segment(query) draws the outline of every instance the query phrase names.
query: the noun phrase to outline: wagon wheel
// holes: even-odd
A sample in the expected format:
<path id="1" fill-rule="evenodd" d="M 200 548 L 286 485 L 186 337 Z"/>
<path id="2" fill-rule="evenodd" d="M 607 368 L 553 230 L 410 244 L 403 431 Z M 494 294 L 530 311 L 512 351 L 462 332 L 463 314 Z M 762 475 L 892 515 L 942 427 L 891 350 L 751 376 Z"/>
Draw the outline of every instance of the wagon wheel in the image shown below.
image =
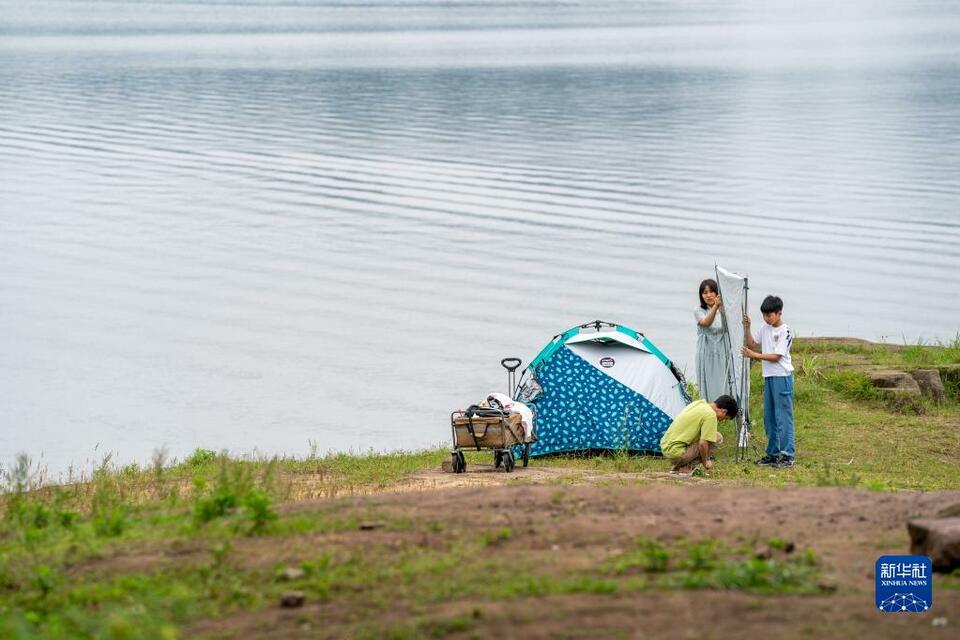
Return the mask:
<path id="1" fill-rule="evenodd" d="M 463 456 L 462 452 L 454 452 L 452 455 L 452 467 L 454 473 L 463 473 L 465 470 L 465 460 Z"/>
<path id="2" fill-rule="evenodd" d="M 503 456 L 502 452 L 498 450 L 494 450 L 494 468 L 497 469 L 501 466 L 503 460 Z"/>
<path id="3" fill-rule="evenodd" d="M 504 452 L 503 457 L 503 463 L 505 471 L 509 473 L 513 471 L 515 466 L 515 460 L 512 452 L 508 450 Z"/>
<path id="4" fill-rule="evenodd" d="M 529 463 L 529 457 L 531 445 L 530 443 L 525 443 L 524 445 L 522 457 L 522 463 L 523 467 L 527 467 Z"/>

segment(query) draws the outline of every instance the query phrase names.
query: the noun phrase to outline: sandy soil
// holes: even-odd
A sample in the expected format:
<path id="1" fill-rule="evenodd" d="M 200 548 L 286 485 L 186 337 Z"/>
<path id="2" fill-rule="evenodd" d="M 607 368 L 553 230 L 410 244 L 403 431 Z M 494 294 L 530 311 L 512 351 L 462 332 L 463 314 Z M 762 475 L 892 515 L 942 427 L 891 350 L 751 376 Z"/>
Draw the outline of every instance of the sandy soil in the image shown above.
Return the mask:
<path id="1" fill-rule="evenodd" d="M 714 538 L 731 545 L 777 537 L 814 550 L 823 562 L 825 583 L 836 587 L 835 592 L 816 596 L 764 596 L 720 591 L 671 591 L 529 598 L 506 602 L 476 600 L 454 601 L 415 613 L 420 616 L 473 616 L 477 623 L 467 632 L 449 637 L 552 638 L 716 638 L 779 637 L 877 638 L 956 637 L 960 626 L 960 591 L 935 589 L 933 611 L 922 614 L 885 614 L 875 610 L 873 600 L 873 567 L 878 554 L 910 552 L 905 523 L 912 516 L 933 514 L 960 501 L 960 491 L 933 493 L 879 493 L 838 488 L 761 489 L 724 486 L 712 481 L 678 481 L 668 477 L 640 484 L 632 474 L 596 477 L 559 468 L 523 468 L 510 475 L 475 466 L 470 473 L 455 475 L 436 470 L 419 473 L 404 492 L 355 497 L 339 501 L 338 513 L 401 515 L 423 524 L 408 531 L 363 530 L 304 536 L 277 550 L 275 541 L 252 539 L 238 543 L 238 555 L 250 563 L 296 562 L 330 543 L 357 547 L 414 541 L 422 545 L 440 544 L 443 534 L 428 532 L 427 522 L 442 522 L 445 531 L 509 526 L 514 534 L 496 550 L 506 560 L 523 556 L 564 569 L 589 567 L 628 547 L 639 533 L 666 541 L 682 538 Z M 246 638 L 348 637 L 357 613 L 336 602 L 289 611 L 279 608 L 197 625 L 190 633 Z M 404 603 L 397 603 L 396 619 L 405 619 Z M 309 509 L 312 505 L 294 505 L 291 509 Z"/>

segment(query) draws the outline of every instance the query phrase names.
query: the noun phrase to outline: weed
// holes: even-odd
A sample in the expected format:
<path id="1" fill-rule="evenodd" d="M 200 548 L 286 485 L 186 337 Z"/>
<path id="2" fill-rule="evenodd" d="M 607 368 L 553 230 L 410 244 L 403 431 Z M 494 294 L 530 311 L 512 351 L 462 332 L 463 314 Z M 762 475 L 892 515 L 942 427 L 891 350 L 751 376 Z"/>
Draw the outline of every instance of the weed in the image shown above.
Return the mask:
<path id="1" fill-rule="evenodd" d="M 55 570 L 44 564 L 38 564 L 33 569 L 33 581 L 43 600 L 46 600 L 49 595 L 55 588 L 57 581 L 57 575 Z"/>
<path id="2" fill-rule="evenodd" d="M 216 453 L 211 450 L 199 448 L 197 448 L 184 460 L 184 464 L 192 468 L 200 467 L 214 461 L 217 457 Z"/>
<path id="3" fill-rule="evenodd" d="M 778 537 L 774 537 L 767 540 L 767 545 L 771 550 L 780 551 L 784 551 L 787 547 L 788 543 L 784 540 Z"/>
<path id="4" fill-rule="evenodd" d="M 205 493 L 206 481 L 201 477 L 195 478 L 196 497 L 194 505 L 194 516 L 196 521 L 202 524 L 231 513 L 239 506 L 241 496 L 249 489 L 249 474 L 242 465 L 233 463 L 225 456 L 221 456 L 218 473 L 210 493 Z"/>
<path id="5" fill-rule="evenodd" d="M 250 523 L 246 533 L 253 535 L 259 535 L 265 532 L 269 524 L 278 519 L 277 513 L 272 508 L 272 500 L 263 490 L 255 489 L 246 494 L 243 499 L 243 503 L 246 517 Z"/>
<path id="6" fill-rule="evenodd" d="M 687 554 L 681 563 L 681 567 L 692 572 L 700 572 L 712 570 L 716 566 L 717 560 L 717 543 L 713 540 L 702 540 L 687 544 Z"/>
<path id="7" fill-rule="evenodd" d="M 491 546 L 503 543 L 510 539 L 512 536 L 512 530 L 508 527 L 503 527 L 496 531 L 484 531 L 481 536 L 481 544 L 484 546 Z"/>
<path id="8" fill-rule="evenodd" d="M 812 566 L 800 563 L 752 558 L 748 560 L 727 562 L 716 572 L 716 584 L 719 588 L 743 591 L 765 592 L 816 591 L 815 575 Z"/>
<path id="9" fill-rule="evenodd" d="M 670 558 L 670 552 L 666 547 L 655 540 L 641 536 L 636 539 L 635 548 L 628 551 L 614 559 L 608 566 L 614 573 L 621 574 L 637 569 L 653 573 L 663 572 L 667 570 Z"/>
<path id="10" fill-rule="evenodd" d="M 855 487 L 860 484 L 861 480 L 860 476 L 856 473 L 847 474 L 844 470 L 834 470 L 833 466 L 829 462 L 825 462 L 822 467 L 816 474 L 816 486 L 844 486 Z"/>
<path id="11" fill-rule="evenodd" d="M 94 473 L 93 480 L 94 491 L 91 504 L 91 519 L 94 531 L 99 537 L 116 537 L 122 534 L 128 527 L 129 521 L 130 506 L 125 502 L 123 488 L 118 479 L 117 475 L 112 472 L 110 465 L 111 456 L 108 454 Z"/>

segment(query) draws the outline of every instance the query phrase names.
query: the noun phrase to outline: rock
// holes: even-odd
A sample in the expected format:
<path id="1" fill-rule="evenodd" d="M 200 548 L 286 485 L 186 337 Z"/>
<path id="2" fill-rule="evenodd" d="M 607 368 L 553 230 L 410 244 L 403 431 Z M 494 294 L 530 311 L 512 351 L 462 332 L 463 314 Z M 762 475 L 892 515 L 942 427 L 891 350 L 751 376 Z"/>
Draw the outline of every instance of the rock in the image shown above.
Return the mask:
<path id="1" fill-rule="evenodd" d="M 783 551 L 787 554 L 791 554 L 794 550 L 795 552 L 796 547 L 795 543 L 791 541 L 787 541 L 785 545 L 784 546 Z"/>
<path id="2" fill-rule="evenodd" d="M 773 554 L 772 550 L 768 547 L 764 547 L 755 551 L 754 556 L 757 559 L 763 560 L 767 560 L 772 558 Z"/>
<path id="3" fill-rule="evenodd" d="M 443 472 L 449 473 L 453 473 L 453 466 L 451 460 L 446 460 L 442 462 L 441 468 Z"/>
<path id="4" fill-rule="evenodd" d="M 960 517 L 960 503 L 948 506 L 940 510 L 937 514 L 937 516 L 942 518 L 953 517 Z"/>
<path id="5" fill-rule="evenodd" d="M 303 606 L 305 602 L 305 596 L 303 592 L 299 591 L 289 591 L 282 594 L 280 603 L 282 608 L 297 608 Z"/>
<path id="6" fill-rule="evenodd" d="M 820 591 L 830 593 L 835 592 L 838 588 L 838 584 L 836 580 L 832 577 L 824 576 L 818 581 L 817 586 Z"/>
<path id="7" fill-rule="evenodd" d="M 940 403 L 944 402 L 946 398 L 945 389 L 941 379 L 940 372 L 936 369 L 921 369 L 911 372 L 911 375 L 917 383 L 923 395 L 932 398 L 935 402 Z"/>
<path id="8" fill-rule="evenodd" d="M 947 626 L 947 622 L 948 622 L 946 617 L 935 617 L 931 622 L 932 626 L 938 627 L 943 626 Z"/>
<path id="9" fill-rule="evenodd" d="M 920 395 L 921 391 L 918 382 L 908 373 L 901 371 L 880 370 L 876 371 L 867 371 L 866 373 L 875 387 L 882 389 L 889 390 L 899 395 Z"/>
<path id="10" fill-rule="evenodd" d="M 286 567 L 280 574 L 281 578 L 286 581 L 291 581 L 299 579 L 305 577 L 305 572 L 303 569 L 296 567 Z"/>
<path id="11" fill-rule="evenodd" d="M 911 553 L 915 555 L 924 555 L 929 556 L 932 562 L 934 571 L 949 573 L 960 566 L 960 517 L 934 518 L 916 519 L 908 522 L 907 526 L 911 541 Z"/>

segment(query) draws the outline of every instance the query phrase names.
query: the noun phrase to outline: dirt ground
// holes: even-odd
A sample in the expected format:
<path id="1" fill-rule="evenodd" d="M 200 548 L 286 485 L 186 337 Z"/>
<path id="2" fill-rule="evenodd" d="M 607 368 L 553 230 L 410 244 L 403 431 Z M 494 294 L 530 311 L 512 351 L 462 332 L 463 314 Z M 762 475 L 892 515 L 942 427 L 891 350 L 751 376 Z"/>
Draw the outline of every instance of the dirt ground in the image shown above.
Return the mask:
<path id="1" fill-rule="evenodd" d="M 874 563 L 879 555 L 910 553 L 905 523 L 912 516 L 931 515 L 960 502 L 960 491 L 929 493 L 881 493 L 833 487 L 768 489 L 726 486 L 712 481 L 680 481 L 658 476 L 640 484 L 632 474 L 592 477 L 555 468 L 520 469 L 509 475 L 476 466 L 471 473 L 455 475 L 438 470 L 421 472 L 402 492 L 353 497 L 338 501 L 339 512 L 363 518 L 372 512 L 411 519 L 415 525 L 407 531 L 363 530 L 305 535 L 277 550 L 275 541 L 251 539 L 236 551 L 250 563 L 299 560 L 331 543 L 356 547 L 413 540 L 425 547 L 442 542 L 443 531 L 485 530 L 508 526 L 514 534 L 496 548 L 506 562 L 521 556 L 563 568 L 585 568 L 626 549 L 639 534 L 663 541 L 712 538 L 731 545 L 776 537 L 815 551 L 823 566 L 823 581 L 834 592 L 810 596 L 767 596 L 725 591 L 641 591 L 606 595 L 582 594 L 498 601 L 476 599 L 452 600 L 415 613 L 419 616 L 471 616 L 475 621 L 469 630 L 452 633 L 446 637 L 553 638 L 881 638 L 958 637 L 960 626 L 960 591 L 935 588 L 933 610 L 922 614 L 886 614 L 874 607 Z M 330 603 L 310 603 L 297 610 L 272 609 L 199 624 L 189 634 L 257 638 L 349 637 L 357 614 L 335 600 Z M 394 614 L 401 620 L 409 613 L 399 601 Z M 292 505 L 289 510 L 310 509 L 321 504 Z"/>

